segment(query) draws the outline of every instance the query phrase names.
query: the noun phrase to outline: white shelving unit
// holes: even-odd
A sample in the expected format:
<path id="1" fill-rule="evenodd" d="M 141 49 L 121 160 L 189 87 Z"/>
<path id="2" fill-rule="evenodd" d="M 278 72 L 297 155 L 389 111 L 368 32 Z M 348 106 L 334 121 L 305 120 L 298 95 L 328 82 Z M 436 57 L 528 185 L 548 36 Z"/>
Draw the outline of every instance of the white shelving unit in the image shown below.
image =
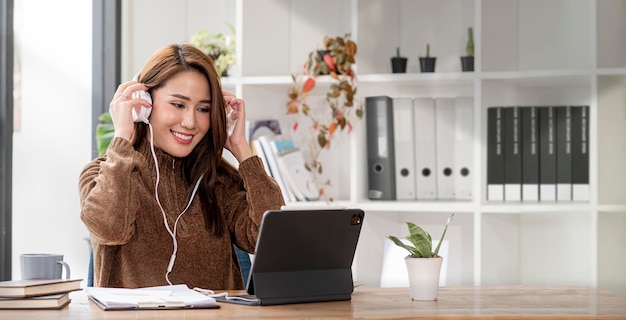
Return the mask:
<path id="1" fill-rule="evenodd" d="M 367 200 L 367 163 L 364 121 L 357 123 L 352 134 L 342 136 L 325 159 L 326 174 L 334 179 L 333 195 L 337 203 L 366 210 L 366 216 L 355 262 L 355 277 L 370 286 L 378 286 L 385 238 L 389 234 L 401 235 L 405 233 L 404 221 L 411 220 L 421 225 L 438 237 L 449 212 L 457 212 L 446 237 L 450 243 L 447 285 L 535 284 L 558 285 L 591 285 L 626 293 L 626 195 L 626 156 L 626 0 L 385 0 L 341 0 L 300 1 L 296 0 L 237 1 L 219 0 L 210 1 L 186 0 L 185 38 L 174 38 L 171 42 L 185 41 L 199 27 L 227 32 L 217 17 L 223 17 L 236 26 L 241 61 L 223 81 L 225 88 L 235 91 L 246 99 L 249 119 L 278 118 L 285 133 L 293 121 L 284 114 L 292 73 L 299 71 L 309 52 L 316 49 L 324 35 L 337 36 L 349 32 L 358 45 L 357 52 L 359 99 L 374 95 L 405 96 L 447 96 L 468 95 L 474 97 L 474 196 L 472 201 L 384 202 Z M 584 203 L 490 203 L 486 201 L 486 109 L 495 105 L 568 105 L 590 105 L 590 173 L 591 201 Z M 474 27 L 476 53 L 475 72 L 461 72 L 459 57 L 464 54 L 467 29 Z M 436 73 L 420 74 L 417 57 L 424 54 L 426 43 L 430 43 L 431 55 L 437 57 Z M 390 60 L 398 46 L 409 59 L 407 74 L 390 74 Z M 149 29 L 130 20 L 136 38 Z M 170 13 L 168 8 L 157 9 L 152 1 L 134 1 L 134 6 L 143 5 Z M 145 58 L 135 56 L 135 64 L 126 71 L 131 74 Z M 149 41 L 165 41 L 161 37 Z"/>

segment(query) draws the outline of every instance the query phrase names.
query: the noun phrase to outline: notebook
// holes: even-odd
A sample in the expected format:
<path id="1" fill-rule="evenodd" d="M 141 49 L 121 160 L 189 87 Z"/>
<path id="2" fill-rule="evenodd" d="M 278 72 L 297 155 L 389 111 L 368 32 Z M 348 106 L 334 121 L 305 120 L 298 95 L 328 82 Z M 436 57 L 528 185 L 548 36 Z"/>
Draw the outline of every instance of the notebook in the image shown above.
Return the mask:
<path id="1" fill-rule="evenodd" d="M 208 309 L 219 308 L 214 298 L 205 295 L 187 287 L 184 283 L 178 285 L 150 287 L 133 289 L 125 288 L 89 287 L 84 289 L 90 299 L 97 305 L 105 311 L 112 310 L 135 310 L 140 309 L 153 310 L 176 309 Z"/>
<path id="2" fill-rule="evenodd" d="M 300 210 L 278 210 L 265 212 L 261 224 L 254 259 L 246 285 L 248 295 L 216 297 L 216 301 L 253 305 L 269 305 L 349 300 L 353 291 L 352 264 L 365 213 L 359 209 L 310 209 L 304 208 Z"/>

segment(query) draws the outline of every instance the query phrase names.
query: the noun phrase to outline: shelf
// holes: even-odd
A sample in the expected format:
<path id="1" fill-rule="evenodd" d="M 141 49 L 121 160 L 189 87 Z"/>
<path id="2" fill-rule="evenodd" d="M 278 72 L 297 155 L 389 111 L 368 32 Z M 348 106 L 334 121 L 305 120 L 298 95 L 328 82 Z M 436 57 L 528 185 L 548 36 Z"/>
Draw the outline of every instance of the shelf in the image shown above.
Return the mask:
<path id="1" fill-rule="evenodd" d="M 557 0 L 549 2 L 537 0 L 447 0 L 431 1 L 323 0 L 316 1 L 272 0 L 261 3 L 238 0 L 237 5 L 237 33 L 242 62 L 230 77 L 221 78 L 223 87 L 243 94 L 248 103 L 248 118 L 274 117 L 289 124 L 284 111 L 288 88 L 292 85 L 291 73 L 300 71 L 309 51 L 326 35 L 341 35 L 349 31 L 358 44 L 357 73 L 358 99 L 375 95 L 411 97 L 424 96 L 472 96 L 474 100 L 474 201 L 371 201 L 367 199 L 367 168 L 365 121 L 360 122 L 347 142 L 325 154 L 325 174 L 333 178 L 333 188 L 328 194 L 339 200 L 329 203 L 323 201 L 287 203 L 297 207 L 339 206 L 361 208 L 367 216 L 357 252 L 358 279 L 373 287 L 379 282 L 384 236 L 404 230 L 404 219 L 415 220 L 439 234 L 442 223 L 450 212 L 458 213 L 446 237 L 451 241 L 449 283 L 457 285 L 548 284 L 579 284 L 608 287 L 626 292 L 626 277 L 622 271 L 626 266 L 626 256 L 620 245 L 625 238 L 626 199 L 622 194 L 626 186 L 626 130 L 624 125 L 626 114 L 626 0 Z M 486 202 L 486 107 L 506 105 L 590 105 L 589 153 L 591 201 L 586 203 L 568 202 L 556 203 Z M 476 54 L 476 72 L 461 72 L 459 56 L 464 52 L 468 26 L 474 27 Z M 436 73 L 420 73 L 417 57 L 423 54 L 427 42 L 437 60 Z M 398 45 L 408 59 L 407 74 L 391 74 L 390 61 Z M 220 29 L 222 22 L 206 21 L 204 13 L 197 13 L 204 26 Z M 141 24 L 136 26 L 137 39 L 152 33 Z M 331 83 L 329 75 L 315 79 L 320 87 Z M 313 100 L 323 103 L 323 94 L 315 90 Z M 536 253 L 547 253 L 538 260 Z M 351 161 L 336 161 L 340 157 Z M 232 2 L 221 0 L 230 7 Z"/>
<path id="2" fill-rule="evenodd" d="M 524 85 L 532 85 L 541 86 L 557 84 L 564 85 L 588 85 L 590 77 L 595 76 L 618 75 L 626 75 L 626 68 L 606 68 L 602 69 L 587 69 L 553 70 L 509 71 L 469 72 L 411 73 L 395 74 L 391 73 L 369 74 L 359 74 L 356 79 L 357 83 L 366 83 L 400 85 L 472 85 L 475 80 L 513 82 Z M 222 85 L 292 85 L 291 75 L 284 76 L 230 76 L 222 78 Z M 331 83 L 330 76 L 320 76 L 315 80 L 320 84 Z"/>

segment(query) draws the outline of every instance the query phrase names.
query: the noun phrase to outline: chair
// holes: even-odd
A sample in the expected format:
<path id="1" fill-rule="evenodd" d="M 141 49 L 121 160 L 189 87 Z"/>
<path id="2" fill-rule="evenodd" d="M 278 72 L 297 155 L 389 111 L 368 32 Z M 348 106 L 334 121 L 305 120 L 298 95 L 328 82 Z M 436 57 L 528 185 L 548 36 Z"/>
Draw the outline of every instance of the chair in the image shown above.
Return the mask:
<path id="1" fill-rule="evenodd" d="M 237 255 L 241 270 L 244 285 L 246 284 L 250 270 L 251 266 L 251 260 L 249 254 L 241 249 L 235 245 L 234 246 Z"/>

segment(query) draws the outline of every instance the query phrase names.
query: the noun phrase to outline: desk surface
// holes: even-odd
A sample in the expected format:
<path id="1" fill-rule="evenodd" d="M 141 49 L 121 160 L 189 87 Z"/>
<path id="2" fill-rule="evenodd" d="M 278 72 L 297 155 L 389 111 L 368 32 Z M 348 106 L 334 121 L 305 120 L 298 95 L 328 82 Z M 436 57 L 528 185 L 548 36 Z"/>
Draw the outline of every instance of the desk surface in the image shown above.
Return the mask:
<path id="1" fill-rule="evenodd" d="M 446 319 L 486 318 L 493 319 L 516 319 L 528 317 L 536 319 L 561 317 L 569 319 L 576 318 L 584 319 L 601 318 L 626 319 L 626 296 L 588 287 L 499 286 L 501 287 L 441 287 L 438 301 L 410 301 L 407 288 L 356 288 L 350 301 L 315 303 L 272 306 L 251 306 L 220 303 L 220 309 L 142 311 L 104 311 L 88 300 L 83 291 L 71 292 L 71 304 L 60 310 L 0 310 L 0 319 L 162 319 L 228 319 L 233 318 L 242 319 L 249 318 L 262 319 L 325 318 L 342 319 L 355 318 L 378 319 L 440 317 Z"/>

